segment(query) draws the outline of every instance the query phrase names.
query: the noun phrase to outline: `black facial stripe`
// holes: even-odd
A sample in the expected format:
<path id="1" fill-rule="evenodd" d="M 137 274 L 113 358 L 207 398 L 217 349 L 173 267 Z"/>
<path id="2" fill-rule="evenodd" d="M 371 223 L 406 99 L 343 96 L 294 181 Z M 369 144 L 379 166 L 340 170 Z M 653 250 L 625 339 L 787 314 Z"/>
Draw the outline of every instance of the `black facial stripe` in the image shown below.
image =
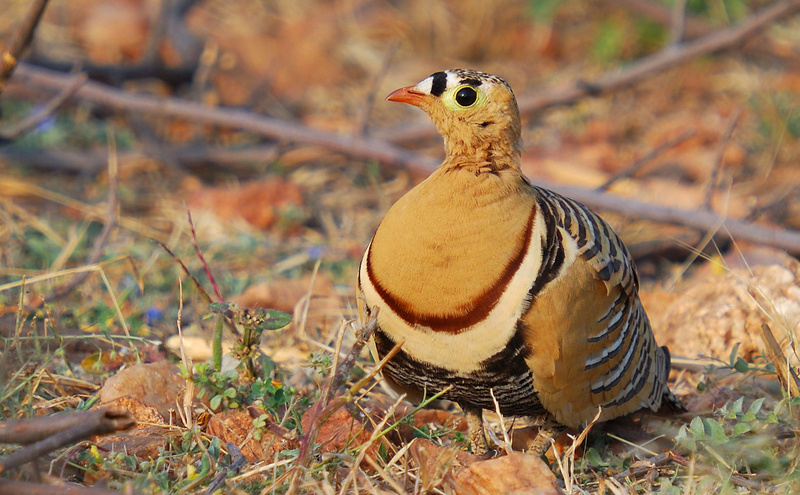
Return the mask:
<path id="1" fill-rule="evenodd" d="M 473 87 L 477 87 L 481 85 L 482 81 L 478 79 L 472 78 L 461 79 L 460 83 L 463 84 L 469 85 Z"/>
<path id="2" fill-rule="evenodd" d="M 431 94 L 438 97 L 442 95 L 446 89 L 447 83 L 447 76 L 445 72 L 438 72 L 431 75 L 432 79 Z"/>

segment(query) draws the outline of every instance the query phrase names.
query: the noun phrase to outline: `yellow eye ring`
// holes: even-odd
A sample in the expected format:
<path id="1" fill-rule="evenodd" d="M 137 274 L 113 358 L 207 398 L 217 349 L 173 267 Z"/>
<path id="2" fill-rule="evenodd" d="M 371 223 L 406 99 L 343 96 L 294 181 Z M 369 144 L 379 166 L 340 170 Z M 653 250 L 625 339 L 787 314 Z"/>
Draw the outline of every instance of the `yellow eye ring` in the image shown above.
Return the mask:
<path id="1" fill-rule="evenodd" d="M 476 89 L 469 85 L 464 85 L 456 89 L 454 98 L 455 102 L 462 108 L 468 108 L 474 106 L 478 99 L 478 93 Z"/>

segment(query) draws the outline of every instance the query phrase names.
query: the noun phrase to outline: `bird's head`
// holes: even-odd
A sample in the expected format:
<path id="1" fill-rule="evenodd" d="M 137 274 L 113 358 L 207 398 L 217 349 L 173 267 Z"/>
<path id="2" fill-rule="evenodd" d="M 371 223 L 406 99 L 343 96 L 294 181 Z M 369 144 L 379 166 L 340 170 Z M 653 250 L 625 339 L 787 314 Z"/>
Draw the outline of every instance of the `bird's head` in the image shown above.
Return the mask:
<path id="1" fill-rule="evenodd" d="M 518 108 L 515 97 L 509 85 L 499 77 L 474 70 L 454 69 L 435 73 L 415 85 L 398 89 L 387 96 L 387 100 L 406 103 L 419 107 L 428 113 L 444 139 L 446 152 L 450 162 L 486 164 L 499 168 L 518 165 L 520 145 L 520 122 Z"/>

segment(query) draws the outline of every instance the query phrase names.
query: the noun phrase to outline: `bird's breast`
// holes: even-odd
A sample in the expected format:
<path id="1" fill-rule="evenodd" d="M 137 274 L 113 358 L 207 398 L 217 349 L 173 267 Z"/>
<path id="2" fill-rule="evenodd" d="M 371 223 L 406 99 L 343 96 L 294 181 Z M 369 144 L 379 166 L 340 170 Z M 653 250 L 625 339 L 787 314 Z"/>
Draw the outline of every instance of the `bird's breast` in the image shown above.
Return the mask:
<path id="1" fill-rule="evenodd" d="M 384 333 L 394 341 L 405 340 L 404 350 L 416 359 L 456 370 L 467 371 L 501 350 L 512 337 L 518 320 L 527 302 L 527 294 L 536 276 L 541 259 L 542 220 L 532 198 L 501 195 L 491 198 L 481 190 L 471 196 L 462 189 L 450 195 L 434 194 L 414 189 L 393 206 L 379 227 L 362 261 L 360 281 L 366 304 L 380 307 L 379 322 Z"/>

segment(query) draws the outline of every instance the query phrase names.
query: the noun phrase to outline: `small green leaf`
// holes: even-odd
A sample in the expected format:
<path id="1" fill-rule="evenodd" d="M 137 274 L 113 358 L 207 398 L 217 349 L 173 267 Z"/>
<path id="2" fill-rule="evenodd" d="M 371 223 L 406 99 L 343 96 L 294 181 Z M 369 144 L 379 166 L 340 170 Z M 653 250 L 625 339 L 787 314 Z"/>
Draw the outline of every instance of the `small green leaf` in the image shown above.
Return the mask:
<path id="1" fill-rule="evenodd" d="M 738 423 L 734 426 L 733 431 L 733 436 L 740 436 L 751 431 L 752 429 L 750 425 L 746 423 Z"/>
<path id="2" fill-rule="evenodd" d="M 210 408 L 213 410 L 217 410 L 219 407 L 223 398 L 222 394 L 218 394 L 211 398 L 210 403 Z"/>
<path id="3" fill-rule="evenodd" d="M 213 313 L 223 313 L 229 310 L 233 304 L 225 302 L 213 302 L 208 304 L 209 310 Z"/>
<path id="4" fill-rule="evenodd" d="M 609 465 L 606 461 L 605 463 L 602 458 L 598 452 L 595 448 L 591 447 L 584 453 L 584 458 L 589 465 L 596 468 L 605 467 Z"/>
<path id="5" fill-rule="evenodd" d="M 758 413 L 761 409 L 766 398 L 762 397 L 753 401 L 750 406 L 748 410 L 748 413 L 752 413 L 755 417 Z"/>
<path id="6" fill-rule="evenodd" d="M 703 421 L 705 427 L 705 431 L 708 436 L 713 442 L 718 444 L 725 443 L 729 441 L 724 428 L 720 423 L 712 419 L 708 418 Z"/>
<path id="7" fill-rule="evenodd" d="M 684 446 L 691 451 L 697 451 L 696 441 L 688 435 L 688 430 L 685 424 L 680 427 L 680 428 L 678 433 L 675 438 L 677 444 Z"/>
<path id="8" fill-rule="evenodd" d="M 702 419 L 699 417 L 695 417 L 690 424 L 690 429 L 696 438 L 700 439 L 705 438 L 706 434 Z"/>
<path id="9" fill-rule="evenodd" d="M 778 420 L 777 416 L 774 411 L 772 411 L 766 416 L 765 420 L 765 423 L 770 424 L 777 424 Z"/>
<path id="10" fill-rule="evenodd" d="M 386 446 L 385 442 L 381 442 L 378 449 L 378 454 L 384 463 L 388 461 L 388 450 Z"/>
<path id="11" fill-rule="evenodd" d="M 732 407 L 732 411 L 736 414 L 741 414 L 743 410 L 743 402 L 744 398 L 743 396 L 733 402 Z"/>
<path id="12" fill-rule="evenodd" d="M 749 369 L 749 365 L 743 358 L 739 357 L 737 357 L 734 366 L 733 366 L 736 371 L 740 373 L 744 373 L 748 371 Z"/>
<path id="13" fill-rule="evenodd" d="M 271 330 L 278 330 L 288 325 L 292 319 L 291 315 L 283 311 L 272 309 L 264 310 L 264 320 L 257 328 L 258 331 Z"/>
<path id="14" fill-rule="evenodd" d="M 736 364 L 737 360 L 738 349 L 740 345 L 740 342 L 737 342 L 732 349 L 730 355 L 729 359 L 729 363 L 731 367 L 735 367 L 735 362 Z"/>

